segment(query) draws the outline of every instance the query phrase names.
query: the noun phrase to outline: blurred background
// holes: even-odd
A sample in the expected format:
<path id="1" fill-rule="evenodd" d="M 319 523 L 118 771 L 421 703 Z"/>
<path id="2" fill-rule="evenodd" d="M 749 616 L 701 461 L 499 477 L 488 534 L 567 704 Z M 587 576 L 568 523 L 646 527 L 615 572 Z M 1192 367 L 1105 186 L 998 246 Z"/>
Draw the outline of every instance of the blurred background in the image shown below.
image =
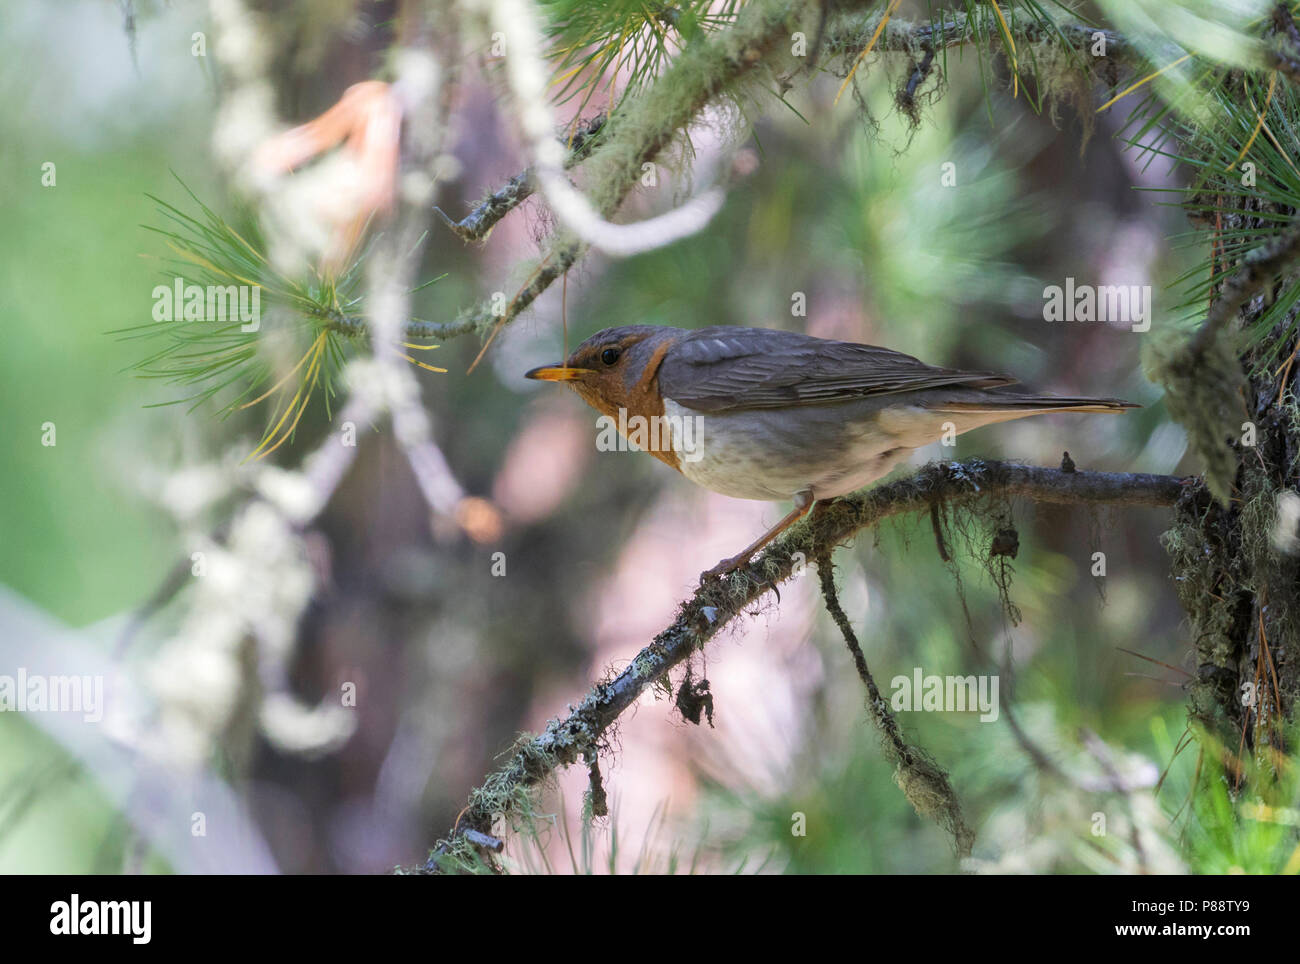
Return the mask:
<path id="1" fill-rule="evenodd" d="M 707 231 L 664 250 L 618 263 L 592 255 L 497 338 L 471 374 L 479 339 L 453 339 L 424 359 L 448 371 L 418 373 L 436 442 L 464 491 L 488 501 L 500 523 L 470 536 L 431 517 L 387 424 L 360 438 L 358 459 L 306 539 L 313 590 L 284 656 L 284 689 L 307 707 L 330 702 L 350 682 L 358 697 L 339 739 L 296 748 L 232 717 L 192 772 L 206 782 L 193 800 L 103 763 L 127 743 L 113 730 L 69 737 L 37 714 L 0 713 L 0 872 L 162 872 L 202 868 L 158 843 L 147 822 L 170 822 L 192 838 L 194 813 L 207 815 L 207 842 L 243 869 L 370 874 L 419 864 L 517 733 L 538 730 L 665 627 L 704 569 L 748 542 L 787 508 L 712 496 L 642 454 L 597 452 L 595 414 L 570 393 L 522 378 L 600 328 L 617 324 L 760 325 L 888 346 L 945 366 L 1003 370 L 1044 391 L 1126 397 L 1145 406 L 1122 418 L 1052 416 L 984 429 L 915 459 L 983 456 L 1099 470 L 1183 473 L 1184 440 L 1139 369 L 1139 336 L 1123 325 L 1043 321 L 1043 288 L 1071 277 L 1092 284 L 1153 285 L 1156 327 L 1178 299 L 1166 286 L 1201 253 L 1169 247 L 1186 222 L 1159 190 L 1179 186 L 1178 173 L 1131 156 L 1114 137 L 1124 110 L 1097 116 L 1090 138 L 1075 112 L 1041 117 L 953 53 L 948 87 L 912 130 L 885 82 L 863 85 L 871 115 L 832 100 L 839 80 L 830 76 L 693 134 L 694 169 L 708 170 L 741 141 L 747 168 Z M 7 335 L 1 359 L 0 674 L 57 657 L 147 686 L 182 632 L 195 533 L 217 531 L 234 503 L 193 493 L 255 448 L 265 415 L 171 404 L 185 389 L 132 374 L 149 347 L 111 333 L 147 323 L 167 252 L 155 197 L 195 214 L 178 179 L 233 223 L 244 215 L 211 157 L 218 88 L 212 54 L 193 56 L 192 33 L 208 29 L 206 6 L 73 0 L 0 7 L 1 302 Z M 995 674 L 1009 648 L 1015 667 L 995 723 L 971 713 L 900 713 L 902 726 L 951 773 L 985 869 L 1101 872 L 1133 868 L 1120 825 L 1132 818 L 1175 841 L 1195 754 L 1174 755 L 1186 722 L 1181 683 L 1188 649 L 1160 540 L 1165 512 L 1015 505 L 1001 518 L 974 518 L 954 566 L 940 560 L 927 520 L 905 520 L 862 535 L 836 555 L 843 601 L 881 686 L 899 674 Z M 913 813 L 881 756 L 848 654 L 806 576 L 719 637 L 694 666 L 715 695 L 714 727 L 687 724 L 667 699 L 646 699 L 623 719 L 604 771 L 612 812 L 582 836 L 583 769 L 569 772 L 543 796 L 541 836 L 507 848 L 512 867 L 527 871 L 957 872 L 946 835 Z M 395 4 L 266 4 L 280 114 L 289 124 L 310 120 L 383 65 Z M 502 221 L 481 247 L 432 226 L 420 278 L 446 277 L 415 295 L 418 317 L 445 321 L 476 300 L 524 285 L 545 215 L 535 199 Z M 455 86 L 454 167 L 441 179 L 439 204 L 455 218 L 526 165 L 489 72 L 468 64 Z M 1008 712 L 1066 770 L 1085 757 L 1078 733 L 1091 729 L 1143 774 L 1172 769 L 1149 811 L 1125 813 L 1042 772 L 1008 726 Z M 1020 531 L 1010 597 L 1023 618 L 1013 625 L 983 564 L 993 530 L 1010 522 Z M 293 467 L 331 428 L 317 404 L 270 461 Z M 689 186 L 666 169 L 662 185 L 630 199 L 627 218 L 667 209 Z M 190 666 L 167 682 L 196 702 L 216 684 Z M 1195 848 L 1172 846 L 1164 868 L 1198 867 Z M 1117 820 L 1106 839 L 1092 833 L 1099 808 Z M 154 596 L 167 601 L 136 626 L 132 614 Z M 1090 574 L 1096 551 L 1107 558 L 1105 579 Z M 57 425 L 57 445 L 42 445 L 44 423 Z M 41 185 L 44 163 L 56 164 L 57 184 Z M 791 313 L 795 292 L 806 295 L 806 317 Z"/>

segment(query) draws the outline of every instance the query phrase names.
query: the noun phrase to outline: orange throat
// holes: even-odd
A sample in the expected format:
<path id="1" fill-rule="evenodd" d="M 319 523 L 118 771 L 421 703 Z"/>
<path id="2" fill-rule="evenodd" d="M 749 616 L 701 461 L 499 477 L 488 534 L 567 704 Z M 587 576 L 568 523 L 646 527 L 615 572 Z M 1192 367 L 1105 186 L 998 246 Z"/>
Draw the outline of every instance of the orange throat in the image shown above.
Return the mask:
<path id="1" fill-rule="evenodd" d="M 634 441 L 629 432 L 629 425 L 657 426 L 651 437 L 657 439 L 659 443 L 642 449 L 679 472 L 681 459 L 671 446 L 671 436 L 663 419 L 665 408 L 657 383 L 658 370 L 672 342 L 668 341 L 658 347 L 635 385 L 621 398 L 612 398 L 597 386 L 581 381 L 574 381 L 569 384 L 590 406 L 611 419 L 621 435 L 630 442 Z"/>

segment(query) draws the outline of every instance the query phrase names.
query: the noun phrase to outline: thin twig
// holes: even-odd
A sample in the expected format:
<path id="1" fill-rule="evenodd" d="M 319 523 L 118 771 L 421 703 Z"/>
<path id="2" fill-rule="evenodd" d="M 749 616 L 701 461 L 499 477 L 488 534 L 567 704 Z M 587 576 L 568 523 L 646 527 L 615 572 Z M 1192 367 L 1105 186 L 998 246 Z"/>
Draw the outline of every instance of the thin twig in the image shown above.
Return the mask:
<path id="1" fill-rule="evenodd" d="M 1138 872 L 1144 874 L 1148 873 L 1148 858 L 1142 840 L 1139 821 L 1133 798 L 1134 789 L 1146 787 L 1145 783 L 1129 781 L 1120 773 L 1119 766 L 1109 746 L 1093 731 L 1085 727 L 1081 731 L 1082 741 L 1099 765 L 1111 790 L 1119 795 L 1129 816 L 1130 826 L 1130 839 L 1137 860 Z"/>
<path id="2" fill-rule="evenodd" d="M 495 225 L 507 214 L 534 194 L 537 188 L 534 174 L 534 168 L 530 166 L 512 178 L 503 186 L 479 203 L 470 214 L 459 221 L 452 220 L 441 208 L 435 207 L 434 211 L 451 230 L 466 243 L 485 240 Z M 607 114 L 602 112 L 578 124 L 568 143 L 568 152 L 564 165 L 566 169 L 578 164 L 590 154 L 599 132 L 605 123 Z"/>

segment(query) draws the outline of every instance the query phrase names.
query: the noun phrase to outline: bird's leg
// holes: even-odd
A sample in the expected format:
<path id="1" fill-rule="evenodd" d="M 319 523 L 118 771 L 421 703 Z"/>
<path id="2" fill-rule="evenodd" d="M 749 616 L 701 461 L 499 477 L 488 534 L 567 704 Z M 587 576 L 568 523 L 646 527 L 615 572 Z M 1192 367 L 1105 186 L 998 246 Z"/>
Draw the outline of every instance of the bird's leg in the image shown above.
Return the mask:
<path id="1" fill-rule="evenodd" d="M 720 562 L 711 569 L 702 574 L 701 580 L 706 581 L 734 571 L 747 563 L 753 555 L 767 545 L 779 535 L 806 515 L 815 502 L 812 492 L 808 489 L 796 494 L 792 511 L 784 517 L 758 539 L 739 553 Z"/>

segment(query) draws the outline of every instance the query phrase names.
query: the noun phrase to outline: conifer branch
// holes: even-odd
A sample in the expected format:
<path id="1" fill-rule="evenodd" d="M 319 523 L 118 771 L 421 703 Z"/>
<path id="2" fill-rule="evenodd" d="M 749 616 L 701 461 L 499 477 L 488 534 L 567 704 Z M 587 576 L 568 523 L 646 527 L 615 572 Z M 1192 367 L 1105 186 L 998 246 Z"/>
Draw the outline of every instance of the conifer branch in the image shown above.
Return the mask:
<path id="1" fill-rule="evenodd" d="M 475 851 L 464 835 L 470 830 L 491 834 L 493 813 L 520 816 L 529 792 L 549 780 L 558 768 L 596 757 L 606 746 L 606 733 L 618 718 L 650 687 L 665 684 L 669 673 L 780 583 L 803 574 L 806 562 L 824 557 L 863 530 L 895 516 L 928 511 L 935 503 L 962 504 L 989 497 L 1023 497 L 1039 503 L 1171 507 L 1186 489 L 1181 479 L 1161 475 L 1070 471 L 974 459 L 963 462 L 931 463 L 912 476 L 828 503 L 773 543 L 764 554 L 722 581 L 702 583 L 691 598 L 681 603 L 676 618 L 613 679 L 596 685 L 566 718 L 552 720 L 541 735 L 520 739 L 504 764 L 470 794 L 469 804 L 445 839 L 439 841 L 424 868 L 430 872 L 460 869 Z"/>

